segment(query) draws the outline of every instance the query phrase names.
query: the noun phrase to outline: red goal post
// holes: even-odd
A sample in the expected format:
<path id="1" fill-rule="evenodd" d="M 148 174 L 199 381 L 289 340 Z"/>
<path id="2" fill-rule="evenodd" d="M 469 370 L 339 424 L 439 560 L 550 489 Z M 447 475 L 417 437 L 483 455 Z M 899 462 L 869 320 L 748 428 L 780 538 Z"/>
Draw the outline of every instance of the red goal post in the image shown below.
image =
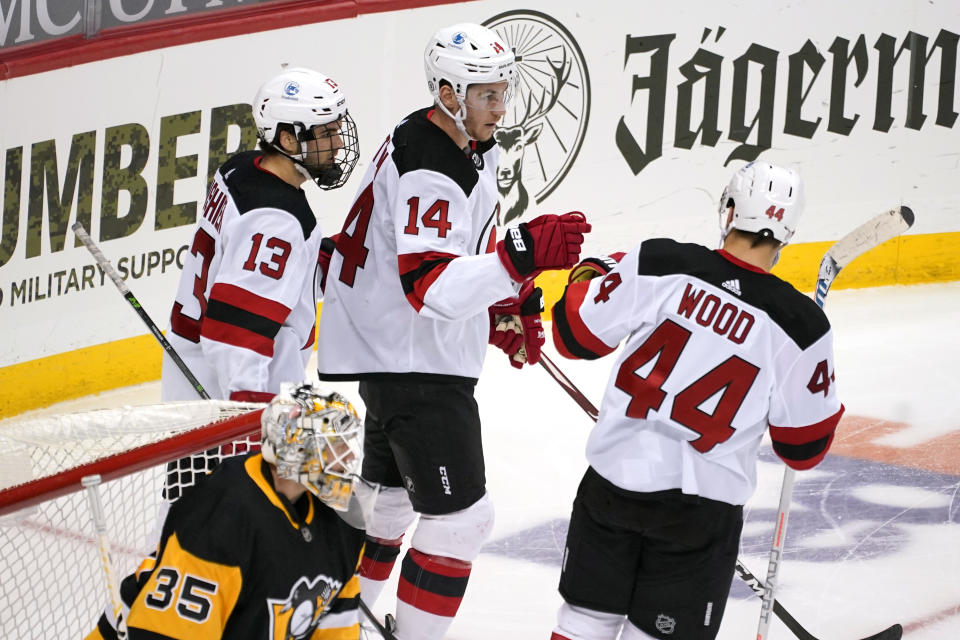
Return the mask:
<path id="1" fill-rule="evenodd" d="M 151 550 L 164 487 L 175 481 L 175 496 L 198 476 L 189 469 L 168 468 L 168 464 L 194 454 L 201 470 L 229 455 L 240 453 L 259 443 L 261 404 L 214 401 L 195 401 L 136 407 L 128 407 L 0 422 L 0 638 L 83 638 L 93 627 L 108 601 L 107 583 L 101 566 L 98 540 L 81 479 L 98 475 L 113 567 L 119 579 L 130 573 Z"/>

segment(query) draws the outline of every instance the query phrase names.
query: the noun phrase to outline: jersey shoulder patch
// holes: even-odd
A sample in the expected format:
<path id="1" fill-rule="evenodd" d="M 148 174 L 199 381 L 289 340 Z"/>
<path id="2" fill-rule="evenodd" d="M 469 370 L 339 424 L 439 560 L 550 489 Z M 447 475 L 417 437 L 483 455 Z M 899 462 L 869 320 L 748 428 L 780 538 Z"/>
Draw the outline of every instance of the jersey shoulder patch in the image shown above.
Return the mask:
<path id="1" fill-rule="evenodd" d="M 473 162 L 462 150 L 458 149 L 452 139 L 441 129 L 430 121 L 427 116 L 433 107 L 419 110 L 406 117 L 394 130 L 393 139 L 394 151 L 390 154 L 400 176 L 418 170 L 425 170 L 439 173 L 448 177 L 469 197 L 479 180 L 479 174 Z"/>
<path id="2" fill-rule="evenodd" d="M 727 291 L 754 307 L 765 312 L 801 349 L 805 349 L 825 335 L 831 329 L 826 315 L 812 299 L 796 290 L 791 284 L 772 274 L 748 269 L 729 260 L 718 252 L 698 244 L 677 242 L 671 239 L 653 239 L 642 242 L 638 262 L 638 275 L 661 276 L 685 274 Z"/>
<path id="3" fill-rule="evenodd" d="M 298 220 L 306 240 L 317 226 L 317 221 L 302 189 L 296 188 L 266 170 L 259 168 L 258 162 L 264 153 L 257 151 L 248 151 L 235 154 L 222 165 L 219 170 L 239 214 L 243 215 L 255 210 L 267 208 L 285 211 Z"/>

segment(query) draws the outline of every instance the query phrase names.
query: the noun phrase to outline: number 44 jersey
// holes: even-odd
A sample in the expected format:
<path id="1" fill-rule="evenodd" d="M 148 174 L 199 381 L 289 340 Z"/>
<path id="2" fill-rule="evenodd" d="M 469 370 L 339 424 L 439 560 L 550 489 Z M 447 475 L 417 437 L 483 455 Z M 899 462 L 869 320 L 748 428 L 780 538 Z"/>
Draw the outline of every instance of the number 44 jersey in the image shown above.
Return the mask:
<path id="1" fill-rule="evenodd" d="M 734 504 L 744 504 L 756 488 L 756 453 L 768 425 L 775 452 L 791 467 L 804 470 L 817 464 L 826 454 L 843 410 L 836 392 L 831 328 L 820 307 L 787 283 L 724 252 L 658 238 L 635 247 L 607 276 L 570 285 L 552 313 L 555 345 L 567 357 L 592 359 L 611 353 L 626 338 L 610 375 L 598 420 L 587 444 L 587 460 L 598 473 L 624 490 L 647 492 L 679 488 L 685 493 Z"/>

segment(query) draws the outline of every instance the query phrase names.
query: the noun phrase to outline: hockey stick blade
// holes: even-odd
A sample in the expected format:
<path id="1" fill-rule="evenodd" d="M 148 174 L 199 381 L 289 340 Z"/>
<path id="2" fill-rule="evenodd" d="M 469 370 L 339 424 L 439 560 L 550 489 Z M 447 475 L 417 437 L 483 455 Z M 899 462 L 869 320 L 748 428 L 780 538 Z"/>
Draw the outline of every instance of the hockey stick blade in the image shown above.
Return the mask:
<path id="1" fill-rule="evenodd" d="M 859 256 L 908 230 L 914 223 L 915 217 L 911 208 L 907 206 L 900 206 L 877 215 L 850 232 L 831 246 L 821 261 L 817 280 L 816 300 L 822 307 L 824 297 L 840 271 Z"/>
<path id="2" fill-rule="evenodd" d="M 794 635 L 800 640 L 821 640 L 808 631 L 781 605 L 780 601 L 775 599 L 773 603 L 773 612 Z M 734 569 L 737 575 L 754 593 L 758 598 L 763 598 L 765 593 L 765 584 L 751 572 L 738 558 Z M 884 630 L 861 640 L 900 640 L 902 636 L 902 626 L 897 623 Z"/>
<path id="3" fill-rule="evenodd" d="M 362 599 L 358 598 L 359 608 L 364 615 L 373 626 L 378 634 L 385 640 L 397 640 L 395 635 L 382 623 L 377 619 L 368 606 Z"/>

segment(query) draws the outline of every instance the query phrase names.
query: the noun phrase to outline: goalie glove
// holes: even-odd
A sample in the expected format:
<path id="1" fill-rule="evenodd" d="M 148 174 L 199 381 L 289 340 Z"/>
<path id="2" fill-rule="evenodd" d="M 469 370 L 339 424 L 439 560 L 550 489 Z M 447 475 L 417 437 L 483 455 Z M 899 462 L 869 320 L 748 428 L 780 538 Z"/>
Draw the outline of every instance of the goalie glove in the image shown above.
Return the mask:
<path id="1" fill-rule="evenodd" d="M 508 356 L 511 364 L 514 368 L 522 368 L 524 363 L 535 364 L 539 361 L 541 348 L 545 341 L 541 318 L 544 307 L 542 289 L 534 287 L 532 279 L 523 285 L 517 297 L 505 299 L 489 307 L 490 323 L 489 343 L 502 349 Z"/>
<path id="2" fill-rule="evenodd" d="M 568 284 L 585 281 L 600 276 L 604 276 L 615 268 L 620 261 L 624 256 L 626 252 L 616 252 L 606 256 L 597 256 L 585 258 L 572 268 L 568 276 Z"/>

